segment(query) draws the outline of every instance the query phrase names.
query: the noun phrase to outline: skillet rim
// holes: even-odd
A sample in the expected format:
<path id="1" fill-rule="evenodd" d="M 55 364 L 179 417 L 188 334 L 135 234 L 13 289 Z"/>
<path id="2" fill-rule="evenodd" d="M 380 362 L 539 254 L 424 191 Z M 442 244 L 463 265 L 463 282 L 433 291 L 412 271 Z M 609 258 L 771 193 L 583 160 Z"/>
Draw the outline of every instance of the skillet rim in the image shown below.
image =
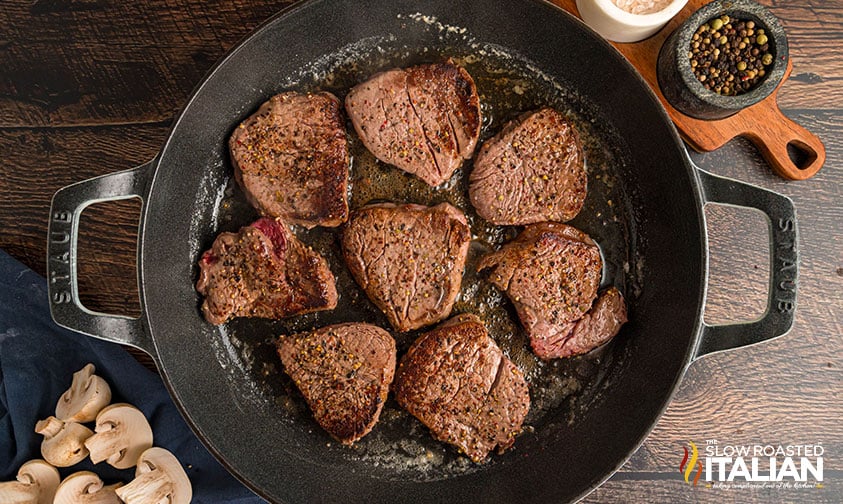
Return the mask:
<path id="1" fill-rule="evenodd" d="M 697 226 L 700 240 L 700 291 L 697 296 L 694 326 L 688 342 L 681 367 L 669 387 L 670 392 L 662 399 L 661 404 L 650 425 L 633 444 L 631 448 L 612 469 L 576 497 L 574 501 L 582 500 L 613 476 L 641 446 L 651 433 L 671 403 L 688 368 L 693 363 L 700 340 L 706 296 L 708 288 L 709 243 L 703 208 L 705 203 L 699 176 L 672 121 L 653 91 L 640 74 L 611 43 L 601 37 L 576 16 L 548 0 L 520 0 L 533 4 L 547 7 L 570 22 L 576 24 L 602 48 L 604 54 L 612 57 L 611 66 L 623 66 L 631 76 L 642 88 L 663 123 L 667 125 L 673 146 L 680 151 L 682 163 L 694 194 Z M 150 181 L 147 193 L 147 201 L 152 194 L 159 179 L 159 168 L 166 155 L 187 112 L 193 105 L 202 91 L 214 78 L 219 69 L 231 60 L 246 46 L 283 19 L 294 15 L 298 12 L 325 3 L 330 0 L 301 0 L 282 9 L 268 18 L 242 37 L 221 57 L 217 60 L 191 92 L 183 107 L 179 110 L 160 150 L 150 163 Z M 257 495 L 272 503 L 274 498 L 268 491 L 253 482 L 229 461 L 212 443 L 184 406 L 180 394 L 172 384 L 168 371 L 160 360 L 159 343 L 152 332 L 149 312 L 145 308 L 142 317 L 144 328 L 148 334 L 155 351 L 154 360 L 164 383 L 182 417 L 210 453 L 236 478 Z M 141 214 L 138 237 L 138 286 L 143 308 L 148 306 L 147 300 L 144 256 L 147 240 L 147 218 L 150 214 L 150 205 L 144 204 Z"/>

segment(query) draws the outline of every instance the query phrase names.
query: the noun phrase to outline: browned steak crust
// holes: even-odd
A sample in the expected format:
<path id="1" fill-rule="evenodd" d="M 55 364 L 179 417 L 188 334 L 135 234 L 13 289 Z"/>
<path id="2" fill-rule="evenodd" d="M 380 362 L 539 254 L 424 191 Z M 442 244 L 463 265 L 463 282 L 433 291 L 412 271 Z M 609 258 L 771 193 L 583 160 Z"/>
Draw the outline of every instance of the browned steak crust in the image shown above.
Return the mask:
<path id="1" fill-rule="evenodd" d="M 277 350 L 285 369 L 301 392 L 314 415 L 315 420 L 333 437 L 344 444 L 350 445 L 370 432 L 378 419 L 393 379 L 396 363 L 396 344 L 390 334 L 377 326 L 361 323 L 344 323 L 325 327 L 311 332 L 279 337 Z"/>
<path id="2" fill-rule="evenodd" d="M 525 115 L 506 125 L 499 134 L 485 142 L 478 152 L 470 178 L 469 195 L 472 203 L 481 217 L 497 225 L 522 225 L 546 221 L 568 221 L 579 213 L 586 197 L 587 181 L 583 153 L 578 134 L 574 127 L 562 114 L 551 108 L 545 108 Z"/>
<path id="3" fill-rule="evenodd" d="M 417 205 L 374 204 L 363 207 L 353 213 L 343 232 L 342 239 L 343 255 L 352 275 L 368 296 L 385 314 L 393 327 L 401 332 L 438 322 L 448 316 L 459 291 L 471 236 L 469 227 L 462 212 L 445 202 L 432 207 Z"/>
<path id="4" fill-rule="evenodd" d="M 253 224 L 244 227 L 237 233 L 224 232 L 219 235 L 210 249 L 203 254 L 199 262 L 200 274 L 196 286 L 197 291 L 205 298 L 201 306 L 204 316 L 211 324 L 221 324 L 234 317 L 259 317 L 276 319 L 305 313 L 336 308 L 337 294 L 334 277 L 325 259 L 299 241 L 281 221 L 261 217 Z"/>
<path id="5" fill-rule="evenodd" d="M 521 321 L 529 336 L 534 353 L 542 359 L 566 357 L 587 352 L 612 338 L 626 320 L 626 308 L 622 297 L 617 289 L 609 289 L 591 306 L 597 296 L 602 270 L 602 262 L 599 249 L 588 235 L 568 225 L 556 223 L 540 223 L 528 226 L 516 239 L 505 245 L 498 251 L 484 256 L 478 266 L 478 270 L 489 268 L 489 280 L 506 293 L 514 305 Z"/>
<path id="6" fill-rule="evenodd" d="M 286 92 L 273 97 L 236 128 L 228 141 L 236 178 L 250 202 L 264 215 L 283 218 L 288 223 L 306 226 L 337 226 L 346 220 L 348 212 L 347 197 L 347 186 L 349 159 L 344 121 L 341 114 L 339 100 L 330 93 L 305 94 Z"/>
<path id="7" fill-rule="evenodd" d="M 598 296 L 593 306 L 582 318 L 575 322 L 572 330 L 566 335 L 559 334 L 554 337 L 543 338 L 538 336 L 531 339 L 531 345 L 535 353 L 540 357 L 546 359 L 568 357 L 586 353 L 612 339 L 619 331 L 621 327 L 627 320 L 627 311 L 624 299 L 616 288 L 611 287 Z"/>
<path id="8" fill-rule="evenodd" d="M 497 446 L 501 452 L 512 446 L 529 409 L 530 400 L 528 386 L 522 373 L 502 352 L 488 335 L 482 322 L 475 315 L 460 315 L 419 337 L 400 361 L 393 389 L 397 402 L 428 427 L 435 438 L 453 444 L 474 461 L 479 463 Z"/>
<path id="9" fill-rule="evenodd" d="M 345 98 L 345 107 L 359 137 L 376 158 L 417 176 L 432 186 L 438 185 L 449 179 L 462 162 L 473 155 L 481 127 L 479 99 L 473 79 L 464 69 L 449 62 L 424 65 L 382 72 L 353 88 Z"/>

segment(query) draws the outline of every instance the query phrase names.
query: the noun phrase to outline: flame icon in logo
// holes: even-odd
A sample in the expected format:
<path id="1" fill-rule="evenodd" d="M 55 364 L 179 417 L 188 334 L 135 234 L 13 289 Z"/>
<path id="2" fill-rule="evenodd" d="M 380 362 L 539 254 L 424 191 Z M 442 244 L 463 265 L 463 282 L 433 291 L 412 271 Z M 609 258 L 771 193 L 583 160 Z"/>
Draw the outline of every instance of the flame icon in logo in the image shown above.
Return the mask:
<path id="1" fill-rule="evenodd" d="M 697 486 L 697 485 L 702 473 L 702 464 L 698 456 L 699 455 L 697 447 L 694 442 L 688 441 L 691 447 L 690 460 L 689 459 L 689 452 L 687 448 L 683 446 L 684 456 L 679 466 L 680 473 L 684 474 L 684 478 L 685 482 Z M 689 479 L 695 467 L 696 467 L 697 471 L 692 481 Z"/>

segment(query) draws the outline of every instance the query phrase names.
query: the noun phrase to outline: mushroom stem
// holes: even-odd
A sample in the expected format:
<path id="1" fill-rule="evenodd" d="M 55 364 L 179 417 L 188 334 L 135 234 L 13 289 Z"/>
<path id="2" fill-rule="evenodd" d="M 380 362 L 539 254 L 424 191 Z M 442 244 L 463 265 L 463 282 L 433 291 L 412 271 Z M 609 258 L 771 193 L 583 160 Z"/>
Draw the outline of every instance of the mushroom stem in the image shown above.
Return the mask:
<path id="1" fill-rule="evenodd" d="M 133 406 L 123 403 L 117 403 L 102 409 L 98 415 L 95 429 L 96 433 L 85 441 L 85 446 L 89 451 L 92 462 L 96 464 L 106 460 L 110 466 L 120 469 L 124 469 L 135 466 L 140 455 L 153 445 L 153 435 L 150 425 L 142 412 Z"/>
<path id="2" fill-rule="evenodd" d="M 16 481 L 6 482 L 0 483 L 0 501 L 6 504 L 28 504 L 36 502 L 36 498 L 30 485 Z"/>
<path id="3" fill-rule="evenodd" d="M 118 491 L 119 497 L 127 504 L 157 503 L 165 499 L 174 493 L 174 486 L 173 481 L 165 477 L 161 477 L 159 472 L 153 471 L 138 476 L 128 484 L 121 487 Z"/>
<path id="4" fill-rule="evenodd" d="M 36 423 L 35 432 L 49 438 L 55 437 L 64 427 L 65 423 L 54 416 L 51 416 Z"/>
<path id="5" fill-rule="evenodd" d="M 88 451 L 83 442 L 94 434 L 86 427 L 75 422 L 64 422 L 52 416 L 37 422 L 35 432 L 44 435 L 44 439 L 41 445 L 41 453 L 45 460 L 56 467 L 68 467 L 81 461 L 88 455 Z"/>
<path id="6" fill-rule="evenodd" d="M 183 504 L 189 504 L 192 497 L 192 487 L 189 479 L 177 458 L 164 448 L 152 447 L 143 452 L 137 461 L 136 476 L 132 482 L 116 490 L 117 495 L 122 499 L 125 504 L 148 504 L 152 503 Z"/>
<path id="7" fill-rule="evenodd" d="M 0 502 L 4 504 L 52 504 L 60 479 L 59 474 L 55 467 L 40 459 L 29 461 L 22 465 L 17 474 L 17 481 L 13 481 L 0 483 Z"/>

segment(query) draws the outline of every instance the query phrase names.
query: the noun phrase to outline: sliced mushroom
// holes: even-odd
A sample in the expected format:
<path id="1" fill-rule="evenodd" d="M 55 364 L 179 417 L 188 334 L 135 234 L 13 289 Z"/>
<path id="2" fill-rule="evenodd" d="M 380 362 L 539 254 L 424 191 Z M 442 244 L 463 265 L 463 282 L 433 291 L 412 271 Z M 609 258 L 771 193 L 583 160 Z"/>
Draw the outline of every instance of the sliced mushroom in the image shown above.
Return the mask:
<path id="1" fill-rule="evenodd" d="M 122 483 L 105 486 L 102 480 L 95 473 L 88 471 L 81 471 L 70 475 L 64 479 L 59 486 L 54 499 L 53 504 L 122 504 L 115 491 Z"/>
<path id="2" fill-rule="evenodd" d="M 56 467 L 68 467 L 83 460 L 88 455 L 88 451 L 83 442 L 94 434 L 87 427 L 75 422 L 65 422 L 51 415 L 46 419 L 39 421 L 35 427 L 35 432 L 45 436 L 41 446 L 41 453 L 45 460 Z"/>
<path id="3" fill-rule="evenodd" d="M 18 471 L 16 481 L 0 483 L 0 501 L 4 504 L 51 504 L 60 481 L 60 477 L 57 469 L 43 460 L 37 459 L 24 463 Z"/>
<path id="4" fill-rule="evenodd" d="M 135 479 L 128 484 L 117 489 L 116 492 L 125 504 L 140 504 L 165 502 L 169 504 L 188 504 L 192 497 L 192 489 L 190 481 L 180 463 L 174 455 L 165 449 L 156 446 L 145 451 L 138 460 Z"/>
<path id="5" fill-rule="evenodd" d="M 94 374 L 95 370 L 94 365 L 89 363 L 80 370 L 73 374 L 72 384 L 69 389 L 62 394 L 56 406 L 56 417 L 62 420 L 83 423 L 93 421 L 101 409 L 108 405 L 111 400 L 111 389 L 104 379 Z"/>
<path id="6" fill-rule="evenodd" d="M 119 469 L 125 469 L 135 466 L 139 456 L 153 444 L 153 435 L 150 425 L 142 412 L 133 406 L 125 403 L 118 403 L 106 407 L 102 409 L 96 419 L 95 434 L 84 442 L 89 451 L 92 462 L 96 464 L 106 460 L 109 465 Z"/>

